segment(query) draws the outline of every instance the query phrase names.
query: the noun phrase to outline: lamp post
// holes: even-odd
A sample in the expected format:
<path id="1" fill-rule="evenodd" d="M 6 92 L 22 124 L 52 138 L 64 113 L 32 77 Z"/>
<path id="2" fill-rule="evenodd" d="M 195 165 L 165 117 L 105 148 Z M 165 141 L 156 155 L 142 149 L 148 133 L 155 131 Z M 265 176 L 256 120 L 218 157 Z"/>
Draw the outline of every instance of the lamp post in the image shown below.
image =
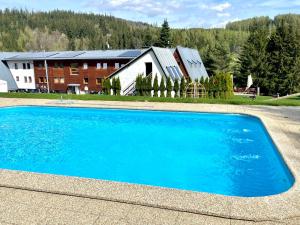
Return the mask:
<path id="1" fill-rule="evenodd" d="M 49 82 L 48 71 L 48 67 L 45 54 L 45 49 L 44 51 L 44 64 L 46 76 L 47 88 L 47 93 L 50 93 L 49 86 Z"/>

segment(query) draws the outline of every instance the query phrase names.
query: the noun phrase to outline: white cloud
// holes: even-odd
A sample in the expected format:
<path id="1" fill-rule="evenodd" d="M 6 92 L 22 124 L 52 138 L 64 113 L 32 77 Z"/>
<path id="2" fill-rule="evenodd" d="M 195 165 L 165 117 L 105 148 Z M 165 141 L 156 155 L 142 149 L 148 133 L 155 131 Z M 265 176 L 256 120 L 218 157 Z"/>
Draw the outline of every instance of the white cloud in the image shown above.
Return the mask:
<path id="1" fill-rule="evenodd" d="M 216 11 L 221 12 L 222 12 L 226 9 L 230 8 L 231 6 L 231 4 L 227 2 L 224 3 L 215 5 L 210 8 L 214 10 Z"/>

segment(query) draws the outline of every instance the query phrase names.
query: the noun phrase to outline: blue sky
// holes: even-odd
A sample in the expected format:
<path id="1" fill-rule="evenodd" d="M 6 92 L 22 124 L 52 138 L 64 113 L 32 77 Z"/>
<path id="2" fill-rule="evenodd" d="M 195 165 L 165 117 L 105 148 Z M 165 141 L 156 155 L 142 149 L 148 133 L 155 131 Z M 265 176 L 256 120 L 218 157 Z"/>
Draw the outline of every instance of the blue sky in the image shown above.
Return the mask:
<path id="1" fill-rule="evenodd" d="M 223 27 L 228 22 L 258 16 L 268 16 L 272 17 L 278 14 L 289 13 L 300 13 L 300 0 L 229 0 L 225 1 L 217 0 L 141 0 L 52 0 L 48 1 L 36 0 L 13 0 L 9 1 L 5 0 L 0 0 L 0 8 L 20 8 L 37 11 L 46 11 L 56 9 L 72 10 L 78 12 L 90 12 L 102 14 L 107 14 L 126 19 L 137 21 L 147 22 L 153 24 L 161 24 L 165 17 L 167 18 L 171 27 L 176 28 L 205 27 L 205 28 L 216 27 Z"/>

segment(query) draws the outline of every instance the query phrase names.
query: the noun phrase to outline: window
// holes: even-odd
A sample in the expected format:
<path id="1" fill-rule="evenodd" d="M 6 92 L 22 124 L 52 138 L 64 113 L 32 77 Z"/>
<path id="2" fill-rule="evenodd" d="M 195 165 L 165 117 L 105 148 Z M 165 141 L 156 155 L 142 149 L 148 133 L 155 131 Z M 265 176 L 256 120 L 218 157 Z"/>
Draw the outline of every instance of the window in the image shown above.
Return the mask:
<path id="1" fill-rule="evenodd" d="M 24 82 L 27 83 L 28 81 L 27 76 L 24 77 Z"/>
<path id="2" fill-rule="evenodd" d="M 29 76 L 28 79 L 29 79 L 29 83 L 32 83 L 32 77 Z"/>
<path id="3" fill-rule="evenodd" d="M 97 63 L 96 68 L 97 69 L 101 69 L 101 63 Z"/>
<path id="4" fill-rule="evenodd" d="M 16 63 L 14 63 L 14 67 L 17 71 L 18 69 L 18 64 Z"/>
<path id="5" fill-rule="evenodd" d="M 31 69 L 31 67 L 30 63 L 27 63 L 27 69 Z"/>
<path id="6" fill-rule="evenodd" d="M 25 71 L 26 67 L 26 63 L 23 63 L 23 68 Z"/>
<path id="7" fill-rule="evenodd" d="M 88 63 L 84 63 L 83 66 L 84 71 L 85 70 L 88 69 Z"/>
<path id="8" fill-rule="evenodd" d="M 73 75 L 79 75 L 78 64 L 79 63 L 71 63 L 70 66 L 70 74 Z"/>
<path id="9" fill-rule="evenodd" d="M 62 63 L 60 63 L 60 68 L 64 68 L 64 64 Z"/>
<path id="10" fill-rule="evenodd" d="M 56 62 L 54 65 L 54 68 L 58 68 L 59 66 L 58 62 L 57 64 Z"/>
<path id="11" fill-rule="evenodd" d="M 54 83 L 57 84 L 59 83 L 59 78 L 55 77 L 54 79 Z"/>
<path id="12" fill-rule="evenodd" d="M 19 76 L 16 76 L 16 80 L 18 83 L 19 79 Z"/>
<path id="13" fill-rule="evenodd" d="M 41 70 L 43 68 L 43 64 L 41 63 L 39 63 L 38 66 Z"/>
<path id="14" fill-rule="evenodd" d="M 64 84 L 64 78 L 60 78 L 60 84 Z"/>
<path id="15" fill-rule="evenodd" d="M 88 78 L 84 78 L 83 81 L 84 84 L 88 84 Z"/>
<path id="16" fill-rule="evenodd" d="M 103 78 L 96 78 L 96 85 L 102 85 Z"/>
<path id="17" fill-rule="evenodd" d="M 107 63 L 103 63 L 103 69 L 107 69 L 107 65 L 108 67 Z"/>
<path id="18" fill-rule="evenodd" d="M 120 67 L 120 63 L 115 63 L 115 69 L 119 69 Z"/>

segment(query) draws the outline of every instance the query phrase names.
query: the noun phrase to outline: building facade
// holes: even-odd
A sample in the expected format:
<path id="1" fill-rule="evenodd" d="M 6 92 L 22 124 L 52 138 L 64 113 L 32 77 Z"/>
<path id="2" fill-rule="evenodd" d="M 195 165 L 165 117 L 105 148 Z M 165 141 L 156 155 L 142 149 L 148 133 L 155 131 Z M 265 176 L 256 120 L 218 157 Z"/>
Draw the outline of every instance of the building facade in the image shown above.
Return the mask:
<path id="1" fill-rule="evenodd" d="M 103 80 L 109 77 L 119 77 L 121 82 L 121 93 L 124 95 L 132 94 L 136 77 L 140 74 L 149 75 L 158 76 L 158 79 L 170 77 L 172 81 L 179 79 L 183 76 L 192 80 L 198 79 L 202 76 L 206 77 L 207 73 L 197 50 L 179 47 L 174 50 L 154 47 L 148 49 L 110 50 L 84 51 L 42 52 L 32 52 L 0 53 L 0 78 L 8 83 L 8 91 L 18 90 L 27 91 L 68 93 L 84 94 L 85 93 L 99 93 L 102 89 L 102 84 Z"/>

